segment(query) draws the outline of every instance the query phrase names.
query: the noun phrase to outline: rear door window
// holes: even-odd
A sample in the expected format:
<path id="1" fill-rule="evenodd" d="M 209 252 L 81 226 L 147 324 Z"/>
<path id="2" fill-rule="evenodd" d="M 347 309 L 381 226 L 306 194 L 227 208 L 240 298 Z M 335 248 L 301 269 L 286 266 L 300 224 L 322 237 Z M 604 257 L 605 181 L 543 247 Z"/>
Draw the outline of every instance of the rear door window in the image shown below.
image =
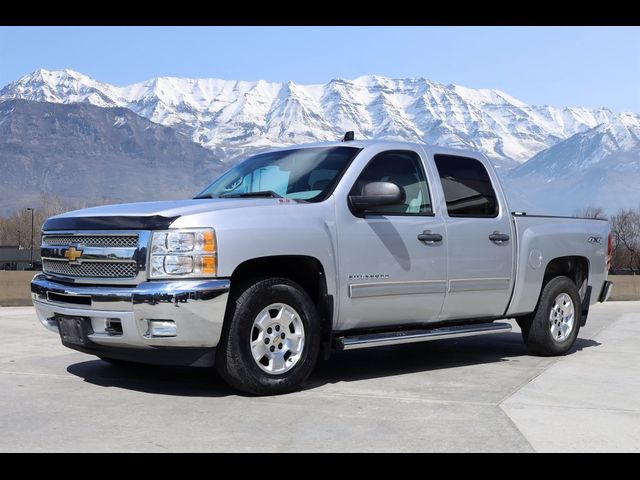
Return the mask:
<path id="1" fill-rule="evenodd" d="M 449 217 L 486 217 L 493 218 L 498 215 L 498 204 L 495 192 L 486 168 L 480 161 L 467 157 L 437 154 L 434 158 L 437 167 L 445 197 Z"/>

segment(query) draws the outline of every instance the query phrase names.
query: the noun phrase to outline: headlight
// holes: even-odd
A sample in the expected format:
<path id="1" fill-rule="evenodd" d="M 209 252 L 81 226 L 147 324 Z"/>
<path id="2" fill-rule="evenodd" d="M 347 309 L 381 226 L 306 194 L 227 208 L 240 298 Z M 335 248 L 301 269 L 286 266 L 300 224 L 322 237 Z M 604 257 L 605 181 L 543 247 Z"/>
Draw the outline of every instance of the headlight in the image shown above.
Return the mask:
<path id="1" fill-rule="evenodd" d="M 178 229 L 174 230 L 153 232 L 151 250 L 150 279 L 167 278 L 183 278 L 187 277 L 196 278 L 217 276 L 217 249 L 215 231 L 211 229 Z"/>

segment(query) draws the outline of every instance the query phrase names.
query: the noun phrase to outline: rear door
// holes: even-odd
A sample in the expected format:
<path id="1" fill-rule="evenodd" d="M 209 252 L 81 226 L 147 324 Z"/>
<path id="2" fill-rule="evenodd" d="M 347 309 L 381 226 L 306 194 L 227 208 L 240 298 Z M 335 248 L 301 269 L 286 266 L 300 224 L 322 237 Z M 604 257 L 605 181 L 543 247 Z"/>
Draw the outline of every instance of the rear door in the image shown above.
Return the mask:
<path id="1" fill-rule="evenodd" d="M 511 214 L 503 208 L 505 202 L 493 168 L 487 168 L 486 159 L 435 153 L 434 160 L 446 204 L 445 213 L 448 265 L 448 281 L 447 292 L 441 316 L 442 320 L 499 316 L 504 313 L 511 296 L 514 249 L 515 240 L 512 233 Z"/>

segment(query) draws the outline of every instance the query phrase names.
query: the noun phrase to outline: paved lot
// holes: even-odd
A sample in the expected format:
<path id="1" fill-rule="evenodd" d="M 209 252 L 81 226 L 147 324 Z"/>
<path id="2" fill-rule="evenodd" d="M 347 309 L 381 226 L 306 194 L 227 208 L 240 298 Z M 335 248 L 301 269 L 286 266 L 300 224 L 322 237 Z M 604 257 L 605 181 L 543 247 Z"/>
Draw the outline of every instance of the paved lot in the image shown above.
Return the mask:
<path id="1" fill-rule="evenodd" d="M 535 451 L 640 451 L 640 302 L 613 302 L 594 307 L 572 354 L 558 359 L 528 356 L 516 326 L 513 333 L 341 353 L 320 365 L 304 391 L 280 397 L 258 398 L 240 396 L 224 385 L 215 373 L 207 370 L 152 367 L 117 368 L 92 357 L 63 348 L 57 337 L 41 328 L 31 307 L 0 308 L 0 440 L 0 451 Z"/>

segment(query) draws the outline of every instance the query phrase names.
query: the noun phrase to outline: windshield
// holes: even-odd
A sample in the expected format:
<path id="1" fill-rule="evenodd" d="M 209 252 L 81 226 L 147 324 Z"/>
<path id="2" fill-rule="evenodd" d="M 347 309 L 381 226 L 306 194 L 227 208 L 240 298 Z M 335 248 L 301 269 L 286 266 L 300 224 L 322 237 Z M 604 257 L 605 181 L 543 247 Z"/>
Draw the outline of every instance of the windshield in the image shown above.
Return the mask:
<path id="1" fill-rule="evenodd" d="M 361 149 L 353 147 L 340 146 L 336 147 L 318 147 L 277 151 L 260 154 L 249 158 L 225 173 L 199 194 L 195 198 L 212 198 L 265 196 L 280 197 L 310 201 L 319 201 L 324 199 L 332 189 L 346 167 Z"/>

